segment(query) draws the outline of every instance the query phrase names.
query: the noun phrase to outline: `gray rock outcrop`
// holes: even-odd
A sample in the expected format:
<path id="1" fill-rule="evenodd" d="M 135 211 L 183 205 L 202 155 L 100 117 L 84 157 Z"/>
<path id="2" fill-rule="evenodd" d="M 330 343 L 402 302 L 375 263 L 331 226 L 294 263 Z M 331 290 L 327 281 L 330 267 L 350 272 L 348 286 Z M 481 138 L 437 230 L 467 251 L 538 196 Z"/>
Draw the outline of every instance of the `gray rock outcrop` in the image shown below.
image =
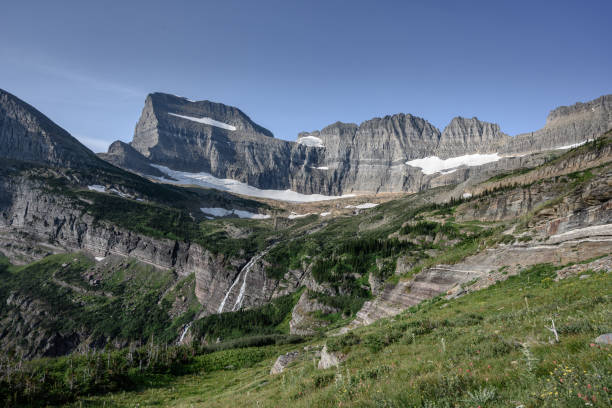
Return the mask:
<path id="1" fill-rule="evenodd" d="M 316 333 L 316 329 L 323 327 L 329 324 L 327 321 L 316 318 L 315 313 L 318 312 L 324 314 L 335 313 L 339 311 L 338 309 L 322 303 L 311 297 L 308 291 L 306 290 L 301 295 L 298 302 L 297 302 L 292 311 L 292 317 L 289 323 L 291 334 L 304 335 L 312 335 Z"/>
<path id="2" fill-rule="evenodd" d="M 346 355 L 340 353 L 332 352 L 328 351 L 326 344 L 321 351 L 321 356 L 320 360 L 318 364 L 318 369 L 327 369 L 338 366 L 341 363 L 346 359 Z"/>
<path id="3" fill-rule="evenodd" d="M 288 352 L 278 357 L 270 371 L 270 375 L 274 375 L 282 373 L 286 367 L 298 358 L 300 354 L 296 351 L 292 352 Z"/>

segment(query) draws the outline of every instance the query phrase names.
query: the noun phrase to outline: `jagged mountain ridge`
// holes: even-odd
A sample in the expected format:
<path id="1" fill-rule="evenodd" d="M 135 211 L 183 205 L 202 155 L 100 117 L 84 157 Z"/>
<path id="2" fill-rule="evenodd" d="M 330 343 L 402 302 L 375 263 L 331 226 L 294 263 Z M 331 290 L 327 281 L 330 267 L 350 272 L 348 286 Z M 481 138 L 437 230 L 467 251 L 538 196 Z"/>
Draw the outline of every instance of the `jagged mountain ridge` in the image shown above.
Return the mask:
<path id="1" fill-rule="evenodd" d="M 408 114 L 397 114 L 368 120 L 360 124 L 337 122 L 318 131 L 300 133 L 296 142 L 277 139 L 239 110 L 222 104 L 207 101 L 195 102 L 172 95 L 154 93 L 147 97 L 131 146 L 152 163 L 187 172 L 207 172 L 218 178 L 228 178 L 244 182 L 255 187 L 270 189 L 291 189 L 301 193 L 335 195 L 353 192 L 416 192 L 433 186 L 461 183 L 469 177 L 470 171 L 458 171 L 451 175 L 423 173 L 419 168 L 407 165 L 406 161 L 434 156 L 444 159 L 470 154 L 499 154 L 509 156 L 492 165 L 486 165 L 484 170 L 513 169 L 525 164 L 515 157 L 583 142 L 612 128 L 612 95 L 603 96 L 593 101 L 555 109 L 549 115 L 545 127 L 535 132 L 512 137 L 502 132 L 499 125 L 474 118 L 456 117 L 441 131 L 424 119 Z M 109 152 L 105 158 L 121 166 L 144 174 L 142 162 L 132 165 L 123 152 Z M 211 119 L 229 126 L 222 127 L 199 122 L 201 118 Z M 302 143 L 308 140 L 315 143 Z"/>

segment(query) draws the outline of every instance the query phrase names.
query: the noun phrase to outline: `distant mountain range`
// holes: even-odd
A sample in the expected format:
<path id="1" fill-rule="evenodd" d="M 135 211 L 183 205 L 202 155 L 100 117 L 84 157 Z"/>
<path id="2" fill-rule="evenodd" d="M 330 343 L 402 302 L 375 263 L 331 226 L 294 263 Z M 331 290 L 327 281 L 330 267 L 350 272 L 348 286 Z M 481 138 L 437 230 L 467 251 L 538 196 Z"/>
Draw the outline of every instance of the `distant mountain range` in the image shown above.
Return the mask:
<path id="1" fill-rule="evenodd" d="M 107 153 L 95 154 L 33 107 L 0 89 L 0 157 L 66 167 L 82 167 L 109 168 L 107 163 L 162 181 L 201 185 L 240 193 L 252 189 L 292 190 L 297 193 L 335 196 L 354 193 L 414 192 L 437 186 L 456 184 L 475 178 L 489 177 L 497 172 L 540 164 L 546 159 L 542 152 L 574 146 L 612 129 L 612 95 L 602 96 L 592 101 L 555 109 L 549 115 L 545 126 L 541 130 L 512 137 L 502 132 L 499 125 L 472 118 L 456 117 L 441 131 L 424 119 L 408 114 L 399 114 L 372 119 L 359 124 L 337 122 L 317 131 L 300 133 L 296 142 L 276 139 L 270 131 L 258 125 L 237 108 L 209 101 L 193 101 L 169 94 L 155 93 L 148 95 L 132 141 L 128 144 L 120 141 L 113 142 Z M 233 190 L 232 184 L 238 183 L 241 187 Z"/>
<path id="2" fill-rule="evenodd" d="M 478 173 L 512 169 L 530 164 L 538 164 L 541 160 L 526 155 L 572 146 L 593 138 L 612 128 L 612 95 L 606 95 L 589 102 L 555 109 L 549 115 L 545 126 L 540 130 L 512 137 L 502 132 L 499 125 L 474 118 L 455 117 L 442 132 L 424 119 L 408 114 L 399 114 L 372 119 L 359 124 L 336 122 L 319 131 L 299 133 L 296 143 L 274 138 L 271 132 L 255 123 L 239 109 L 210 101 L 194 101 L 168 94 L 155 93 L 148 95 L 130 146 L 116 141 L 102 158 L 118 166 L 143 174 L 161 177 L 164 170 L 154 165 L 186 173 L 206 173 L 219 179 L 233 179 L 261 189 L 293 190 L 300 193 L 334 195 L 359 192 L 413 192 L 438 185 L 460 183 L 473 175 L 474 164 L 485 164 Z M 452 162 L 460 166 L 429 174 L 413 164 L 413 160 L 433 157 L 442 160 L 468 156 Z M 498 155 L 486 158 L 469 156 L 476 154 Z"/>

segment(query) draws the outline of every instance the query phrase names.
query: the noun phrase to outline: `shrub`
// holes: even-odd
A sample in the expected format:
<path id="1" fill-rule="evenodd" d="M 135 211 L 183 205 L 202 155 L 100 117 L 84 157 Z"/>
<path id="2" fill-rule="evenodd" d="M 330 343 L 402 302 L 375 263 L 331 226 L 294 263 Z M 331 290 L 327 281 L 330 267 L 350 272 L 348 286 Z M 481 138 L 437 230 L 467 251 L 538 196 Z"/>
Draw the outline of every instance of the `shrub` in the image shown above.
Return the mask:
<path id="1" fill-rule="evenodd" d="M 336 352 L 341 351 L 346 353 L 351 346 L 361 343 L 360 337 L 355 334 L 350 330 L 349 332 L 341 336 L 332 337 L 326 341 L 327 349 L 331 352 Z"/>
<path id="2" fill-rule="evenodd" d="M 315 388 L 323 388 L 330 384 L 334 381 L 335 377 L 335 373 L 320 373 L 322 374 L 318 374 L 313 377 L 313 381 Z"/>

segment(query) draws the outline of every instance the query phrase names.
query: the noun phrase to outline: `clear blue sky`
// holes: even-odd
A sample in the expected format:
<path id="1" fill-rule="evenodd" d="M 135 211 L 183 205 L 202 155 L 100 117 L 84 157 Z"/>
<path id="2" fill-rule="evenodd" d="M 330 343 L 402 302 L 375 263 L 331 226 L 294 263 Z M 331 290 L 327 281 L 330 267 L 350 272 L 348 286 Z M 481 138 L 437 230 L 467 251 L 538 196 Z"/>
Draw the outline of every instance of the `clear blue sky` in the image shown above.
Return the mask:
<path id="1" fill-rule="evenodd" d="M 512 135 L 541 128 L 550 109 L 612 92 L 612 1 L 397 1 L 107 1 L 19 1 L 4 1 L 0 11 L 0 87 L 29 102 L 96 151 L 104 150 L 114 140 L 130 141 L 147 93 L 157 90 L 197 99 L 207 99 L 237 106 L 280 138 L 295 140 L 297 133 L 321 128 L 338 120 L 359 123 L 375 116 L 404 112 L 422 116 L 442 129 L 454 116 L 461 115 L 499 123 L 504 131 Z"/>

